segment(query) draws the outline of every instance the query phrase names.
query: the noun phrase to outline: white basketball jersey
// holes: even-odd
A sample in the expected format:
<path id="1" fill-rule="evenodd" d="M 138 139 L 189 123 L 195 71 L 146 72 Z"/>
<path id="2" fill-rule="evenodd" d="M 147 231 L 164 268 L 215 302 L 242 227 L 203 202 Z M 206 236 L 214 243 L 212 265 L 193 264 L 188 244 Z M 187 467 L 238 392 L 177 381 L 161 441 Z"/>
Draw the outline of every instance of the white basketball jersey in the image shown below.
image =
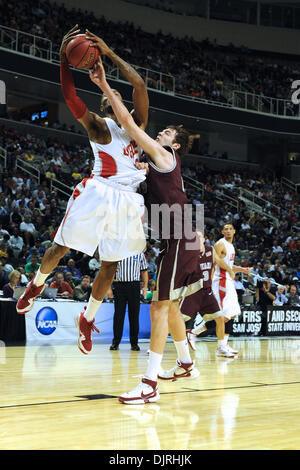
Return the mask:
<path id="1" fill-rule="evenodd" d="M 224 239 L 226 238 L 222 238 L 220 241 L 224 244 L 226 251 L 226 256 L 222 259 L 232 270 L 233 264 L 234 266 L 235 253 L 235 249 L 232 243 L 229 242 Z M 229 280 L 233 282 L 232 278 L 228 272 L 222 269 L 217 265 L 216 264 L 213 277 L 213 281 L 219 280 L 225 277 Z"/>
<path id="2" fill-rule="evenodd" d="M 141 152 L 140 148 L 133 139 L 131 139 L 126 130 L 118 126 L 116 122 L 109 118 L 104 118 L 111 134 L 111 142 L 105 145 L 90 141 L 91 146 L 94 154 L 94 167 L 92 173 L 96 176 L 100 176 L 114 182 L 131 186 L 135 189 L 146 178 L 145 174 L 145 170 L 139 170 L 135 167 L 135 163 L 139 160 Z"/>

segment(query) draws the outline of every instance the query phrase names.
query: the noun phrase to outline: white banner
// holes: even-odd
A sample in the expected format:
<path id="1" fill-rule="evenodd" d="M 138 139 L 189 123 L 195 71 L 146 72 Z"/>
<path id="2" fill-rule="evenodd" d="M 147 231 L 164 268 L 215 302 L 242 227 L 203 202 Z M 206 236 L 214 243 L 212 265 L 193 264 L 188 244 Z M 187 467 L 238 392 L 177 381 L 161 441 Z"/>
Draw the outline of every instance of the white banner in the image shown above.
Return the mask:
<path id="1" fill-rule="evenodd" d="M 78 331 L 75 325 L 74 317 L 82 312 L 87 303 L 83 302 L 75 302 L 71 300 L 50 301 L 48 300 L 36 300 L 33 308 L 29 313 L 25 315 L 26 325 L 26 344 L 44 345 L 55 344 L 77 344 L 78 335 Z M 100 330 L 100 334 L 93 332 L 92 337 L 94 343 L 109 343 L 113 337 L 113 327 L 114 303 L 103 303 L 97 312 L 95 320 L 96 327 Z M 139 338 L 150 338 L 150 321 L 149 304 L 141 304 L 140 313 L 140 329 Z M 129 328 L 128 315 L 126 315 L 124 323 L 123 340 L 128 340 L 129 334 Z"/>

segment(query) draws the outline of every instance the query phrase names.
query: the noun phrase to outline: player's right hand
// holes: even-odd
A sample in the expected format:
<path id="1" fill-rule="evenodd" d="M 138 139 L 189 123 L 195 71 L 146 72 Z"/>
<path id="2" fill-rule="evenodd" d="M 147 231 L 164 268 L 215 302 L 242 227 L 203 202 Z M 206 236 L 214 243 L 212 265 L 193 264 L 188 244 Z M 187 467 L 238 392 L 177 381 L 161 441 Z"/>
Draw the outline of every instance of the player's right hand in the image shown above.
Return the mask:
<path id="1" fill-rule="evenodd" d="M 66 48 L 68 43 L 76 36 L 80 33 L 80 29 L 78 29 L 78 24 L 76 24 L 63 38 L 60 49 L 59 53 L 60 57 L 60 59 L 65 61 L 66 59 Z"/>
<path id="2" fill-rule="evenodd" d="M 112 51 L 104 41 L 99 37 L 92 33 L 87 29 L 86 30 L 86 39 L 92 40 L 94 44 L 92 44 L 98 48 L 100 53 L 104 55 L 108 55 Z"/>

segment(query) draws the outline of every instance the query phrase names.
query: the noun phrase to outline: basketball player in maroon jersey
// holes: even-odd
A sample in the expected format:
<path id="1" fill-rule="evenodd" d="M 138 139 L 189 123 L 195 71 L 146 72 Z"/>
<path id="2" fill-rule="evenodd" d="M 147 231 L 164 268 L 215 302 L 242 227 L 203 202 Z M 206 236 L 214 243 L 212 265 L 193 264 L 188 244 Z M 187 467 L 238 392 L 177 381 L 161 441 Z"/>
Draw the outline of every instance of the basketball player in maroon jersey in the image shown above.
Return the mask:
<path id="1" fill-rule="evenodd" d="M 143 251 L 145 244 L 141 236 L 140 249 L 134 240 L 130 255 L 127 240 L 122 240 L 122 246 L 116 238 L 117 251 L 110 239 L 101 253 L 104 242 L 96 228 L 100 225 L 95 213 L 101 204 L 111 207 L 110 203 L 104 200 L 109 197 L 111 202 L 123 200 L 123 207 L 118 207 L 114 202 L 113 213 L 116 220 L 122 209 L 136 207 L 136 213 L 143 204 L 143 197 L 136 192 L 136 187 L 140 182 L 141 176 L 134 164 L 136 149 L 132 138 L 116 124 L 116 119 L 107 97 L 103 96 L 101 102 L 101 111 L 105 114 L 104 118 L 89 110 L 84 102 L 77 95 L 71 71 L 66 56 L 66 46 L 80 31 L 77 24 L 63 38 L 60 50 L 60 77 L 63 94 L 67 105 L 75 118 L 86 130 L 94 153 L 95 160 L 92 178 L 85 179 L 76 187 L 69 201 L 67 210 L 52 246 L 46 251 L 37 274 L 17 303 L 17 312 L 24 314 L 31 310 L 35 299 L 44 289 L 46 279 L 56 267 L 63 256 L 72 248 L 90 255 L 98 248 L 102 262 L 100 270 L 95 279 L 91 295 L 86 309 L 76 321 L 79 332 L 78 345 L 81 352 L 88 354 L 92 347 L 91 334 L 94 328 L 94 318 L 113 280 L 119 259 L 136 254 L 132 251 Z M 147 88 L 142 78 L 133 68 L 114 53 L 102 39 L 86 30 L 86 37 L 93 40 L 100 52 L 110 58 L 133 87 L 133 117 L 141 129 L 145 129 L 148 119 L 148 110 L 149 104 Z M 119 162 L 105 152 L 108 146 L 117 148 L 115 152 Z M 88 214 L 88 205 L 78 210 L 78 205 L 87 199 L 93 207 Z M 145 240 L 142 223 L 139 231 Z M 108 225 L 112 224 L 111 212 Z M 121 94 L 114 90 L 120 100 Z M 87 197 L 87 192 L 93 193 Z M 144 174 L 142 180 L 146 179 Z"/>
<path id="2" fill-rule="evenodd" d="M 159 224 L 159 230 L 161 241 L 161 251 L 157 261 L 157 281 L 150 310 L 151 316 L 151 328 L 150 351 L 147 371 L 140 384 L 131 391 L 120 396 L 119 401 L 124 404 L 140 404 L 155 402 L 159 399 L 157 380 L 166 341 L 169 331 L 173 337 L 178 356 L 176 365 L 170 372 L 173 380 L 185 377 L 190 378 L 198 378 L 199 372 L 191 359 L 187 342 L 185 325 L 179 307 L 179 301 L 183 296 L 190 295 L 202 288 L 202 279 L 199 279 L 198 260 L 200 248 L 200 239 L 192 227 L 192 223 L 187 222 L 184 227 L 184 234 L 178 236 L 180 224 L 182 230 L 184 223 L 184 208 L 187 202 L 182 182 L 180 157 L 187 152 L 189 143 L 189 134 L 180 126 L 169 126 L 158 134 L 155 141 L 136 125 L 132 117 L 124 105 L 113 92 L 106 80 L 105 73 L 101 60 L 99 60 L 90 76 L 91 80 L 99 87 L 108 98 L 118 120 L 127 131 L 143 149 L 150 159 L 148 166 L 149 170 L 147 178 L 147 192 L 145 196 L 146 206 L 151 214 L 151 222 L 153 221 L 151 207 L 156 204 L 159 208 L 163 205 L 168 208 L 176 206 L 175 212 L 170 218 L 169 234 L 163 230 L 161 218 Z"/>
<path id="3" fill-rule="evenodd" d="M 206 244 L 205 243 L 205 239 L 202 233 L 198 232 L 203 244 L 204 249 L 199 256 L 199 268 L 203 275 L 203 289 L 190 296 L 184 298 L 180 305 L 180 309 L 183 315 L 193 318 L 196 313 L 200 312 L 201 316 L 203 319 L 202 328 L 198 327 L 195 333 L 190 329 L 187 330 L 187 338 L 191 349 L 195 350 L 195 340 L 196 336 L 206 329 L 205 324 L 206 322 L 214 320 L 216 324 L 216 332 L 218 339 L 224 337 L 224 321 L 220 307 L 212 291 L 212 276 L 214 267 L 216 264 L 223 270 L 228 272 L 234 281 L 235 274 L 231 268 L 219 257 L 214 248 Z M 233 357 L 233 354 L 228 351 L 224 351 L 224 357 Z"/>

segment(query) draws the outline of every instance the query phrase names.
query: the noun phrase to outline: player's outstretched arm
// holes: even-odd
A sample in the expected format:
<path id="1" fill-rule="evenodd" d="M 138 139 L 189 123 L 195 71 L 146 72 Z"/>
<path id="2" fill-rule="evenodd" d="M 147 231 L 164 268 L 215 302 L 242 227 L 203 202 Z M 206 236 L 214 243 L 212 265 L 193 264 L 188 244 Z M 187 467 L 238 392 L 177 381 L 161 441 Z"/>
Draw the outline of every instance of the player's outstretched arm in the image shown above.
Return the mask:
<path id="1" fill-rule="evenodd" d="M 230 275 L 233 280 L 235 279 L 235 274 L 233 270 L 226 264 L 224 260 L 220 258 L 215 249 L 213 249 L 213 260 L 214 264 L 217 264 L 220 268 L 226 270 Z"/>
<path id="2" fill-rule="evenodd" d="M 105 121 L 101 118 L 88 110 L 86 105 L 77 95 L 73 78 L 66 55 L 66 48 L 69 42 L 80 33 L 80 29 L 78 29 L 78 24 L 76 24 L 63 38 L 60 49 L 60 78 L 62 91 L 67 105 L 75 118 L 75 119 L 79 121 L 87 131 L 89 133 L 92 128 L 95 127 L 95 121 L 97 121 L 97 127 L 100 134 L 101 132 L 105 136 L 107 129 Z"/>
<path id="3" fill-rule="evenodd" d="M 235 273 L 241 272 L 242 273 L 249 275 L 251 274 L 251 269 L 248 267 L 244 267 L 233 265 L 233 268 L 232 268 Z"/>
<path id="4" fill-rule="evenodd" d="M 141 129 L 145 129 L 148 121 L 149 103 L 149 99 L 146 85 L 143 79 L 133 67 L 121 58 L 99 37 L 92 33 L 86 28 L 86 38 L 92 40 L 95 46 L 99 49 L 100 53 L 107 56 L 119 69 L 123 75 L 132 85 L 134 87 L 133 92 L 133 101 L 134 109 L 133 116 L 135 121 Z"/>
<path id="5" fill-rule="evenodd" d="M 173 158 L 172 154 L 163 148 L 160 144 L 150 137 L 140 128 L 136 124 L 133 118 L 125 106 L 112 90 L 106 80 L 105 73 L 101 60 L 99 60 L 95 65 L 93 71 L 90 71 L 90 78 L 103 92 L 107 97 L 119 122 L 129 134 L 151 158 L 158 167 L 162 169 L 169 169 L 173 163 Z"/>

